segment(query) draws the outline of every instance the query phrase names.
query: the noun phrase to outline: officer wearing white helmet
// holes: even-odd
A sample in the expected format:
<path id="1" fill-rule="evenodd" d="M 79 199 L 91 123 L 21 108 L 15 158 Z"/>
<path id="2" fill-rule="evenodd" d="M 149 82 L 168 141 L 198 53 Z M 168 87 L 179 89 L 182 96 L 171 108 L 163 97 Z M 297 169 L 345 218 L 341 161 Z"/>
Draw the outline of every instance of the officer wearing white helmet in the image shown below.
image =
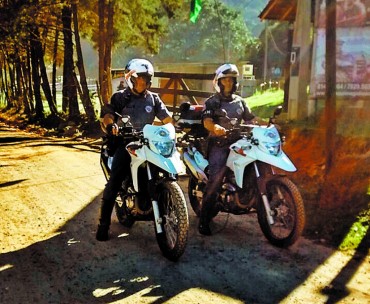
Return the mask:
<path id="1" fill-rule="evenodd" d="M 101 114 L 103 131 L 114 141 L 116 135 L 118 135 L 118 125 L 116 124 L 120 115 L 129 115 L 133 126 L 136 130 L 140 130 L 147 124 L 152 124 L 156 116 L 163 124 L 172 123 L 172 119 L 165 105 L 158 95 L 149 91 L 154 70 L 153 66 L 147 59 L 132 59 L 127 65 L 125 71 L 125 80 L 128 87 L 113 94 L 111 98 L 110 103 L 103 107 Z M 110 177 L 104 189 L 101 206 L 99 223 L 96 235 L 96 239 L 100 241 L 107 241 L 109 238 L 109 229 L 111 221 L 111 217 L 116 197 L 123 181 L 130 177 L 130 157 L 125 148 L 126 144 L 122 141 L 117 144 L 114 154 Z"/>
<path id="2" fill-rule="evenodd" d="M 223 177 L 226 169 L 226 163 L 229 151 L 229 146 L 233 140 L 221 137 L 226 134 L 226 129 L 230 128 L 230 119 L 236 119 L 239 123 L 243 120 L 249 124 L 255 117 L 250 110 L 244 99 L 235 94 L 238 87 L 238 79 L 239 73 L 237 67 L 233 64 L 226 63 L 217 68 L 213 82 L 216 93 L 205 101 L 205 105 L 203 113 L 203 125 L 209 132 L 208 147 L 209 177 L 203 199 L 200 219 L 198 229 L 200 234 L 207 235 L 211 235 L 211 231 L 209 224 L 212 217 L 212 211 L 217 200 L 217 192 L 221 186 Z"/>

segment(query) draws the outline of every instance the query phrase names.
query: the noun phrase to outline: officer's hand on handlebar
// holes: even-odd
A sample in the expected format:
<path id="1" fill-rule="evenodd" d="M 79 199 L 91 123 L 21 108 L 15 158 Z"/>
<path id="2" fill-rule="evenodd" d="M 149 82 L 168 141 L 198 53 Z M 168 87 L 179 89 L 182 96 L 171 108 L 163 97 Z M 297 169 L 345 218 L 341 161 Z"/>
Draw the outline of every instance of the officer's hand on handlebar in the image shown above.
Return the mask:
<path id="1" fill-rule="evenodd" d="M 108 135 L 112 135 L 117 136 L 119 132 L 119 128 L 117 124 L 115 123 L 111 123 L 107 125 L 106 128 Z"/>
<path id="2" fill-rule="evenodd" d="M 215 124 L 214 127 L 214 132 L 216 136 L 222 136 L 226 135 L 226 129 L 221 126 L 217 124 Z"/>

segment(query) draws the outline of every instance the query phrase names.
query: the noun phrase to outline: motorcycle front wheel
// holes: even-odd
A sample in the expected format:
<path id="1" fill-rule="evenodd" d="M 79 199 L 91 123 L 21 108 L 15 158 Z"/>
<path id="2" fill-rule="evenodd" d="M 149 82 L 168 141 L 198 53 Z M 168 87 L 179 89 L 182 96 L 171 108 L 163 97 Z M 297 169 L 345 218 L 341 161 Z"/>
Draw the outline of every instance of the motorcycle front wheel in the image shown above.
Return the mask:
<path id="1" fill-rule="evenodd" d="M 166 181 L 158 185 L 157 189 L 158 197 L 158 205 L 161 221 L 162 234 L 156 231 L 156 236 L 159 247 L 165 257 L 172 261 L 177 261 L 184 252 L 187 244 L 188 233 L 189 225 L 188 212 L 184 195 L 179 185 L 173 181 Z"/>
<path id="2" fill-rule="evenodd" d="M 299 191 L 295 184 L 286 177 L 278 176 L 274 176 L 267 181 L 266 186 L 266 192 L 274 222 L 271 226 L 267 219 L 266 210 L 260 195 L 257 207 L 258 222 L 263 233 L 270 243 L 278 247 L 287 247 L 295 243 L 302 233 L 305 223 L 305 215 L 303 201 Z"/>

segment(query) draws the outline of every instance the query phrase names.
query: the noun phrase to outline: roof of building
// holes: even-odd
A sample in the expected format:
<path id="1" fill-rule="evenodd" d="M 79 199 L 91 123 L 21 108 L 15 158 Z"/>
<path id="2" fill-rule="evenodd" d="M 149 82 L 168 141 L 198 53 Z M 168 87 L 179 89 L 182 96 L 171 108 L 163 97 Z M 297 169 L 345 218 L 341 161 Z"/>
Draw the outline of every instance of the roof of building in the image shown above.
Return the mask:
<path id="1" fill-rule="evenodd" d="M 259 16 L 260 19 L 276 20 L 281 21 L 287 21 L 292 22 L 295 20 L 296 16 L 297 6 L 297 1 L 299 0 L 270 0 Z"/>

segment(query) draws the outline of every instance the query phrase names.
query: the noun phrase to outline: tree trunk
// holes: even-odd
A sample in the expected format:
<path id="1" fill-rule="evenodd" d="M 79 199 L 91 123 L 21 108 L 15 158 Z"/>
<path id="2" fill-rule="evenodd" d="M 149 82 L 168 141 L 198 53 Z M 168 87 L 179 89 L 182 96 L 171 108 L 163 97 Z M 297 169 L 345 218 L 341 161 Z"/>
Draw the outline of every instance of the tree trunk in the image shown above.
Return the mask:
<path id="1" fill-rule="evenodd" d="M 74 27 L 74 32 L 76 44 L 77 58 L 77 65 L 79 72 L 80 78 L 80 82 L 82 89 L 81 94 L 80 94 L 82 102 L 84 109 L 89 121 L 91 122 L 95 121 L 95 114 L 93 106 L 90 97 L 86 79 L 86 73 L 85 73 L 83 57 L 81 47 L 79 31 L 78 24 L 77 9 L 77 5 L 72 3 L 72 8 Z"/>
<path id="2" fill-rule="evenodd" d="M 7 88 L 9 98 L 11 101 L 12 108 L 17 106 L 15 97 L 14 82 L 14 74 L 12 66 L 11 67 L 12 61 L 10 60 L 10 58 L 7 63 L 8 75 L 9 82 L 8 80 L 8 90 Z M 9 58 L 9 55 L 8 57 Z"/>
<path id="3" fill-rule="evenodd" d="M 32 77 L 30 71 L 32 71 L 31 64 L 31 53 L 30 46 L 27 51 L 27 60 L 26 64 L 27 64 L 26 68 L 27 72 L 26 74 L 28 75 L 27 78 L 27 84 L 29 100 L 30 109 L 30 113 L 34 113 L 35 111 L 34 99 L 33 98 L 34 96 L 32 84 Z"/>
<path id="4" fill-rule="evenodd" d="M 114 12 L 113 5 L 113 1 L 108 0 L 108 5 L 106 5 L 105 0 L 99 0 L 98 4 L 99 22 L 99 29 L 100 33 L 99 44 L 99 74 L 100 94 L 104 104 L 108 103 L 109 100 L 112 93 L 111 84 L 111 60 L 113 29 L 113 16 Z"/>
<path id="5" fill-rule="evenodd" d="M 73 76 L 74 65 L 73 58 L 73 51 L 72 30 L 71 25 L 72 11 L 69 6 L 64 6 L 62 10 L 63 36 L 64 34 L 64 57 L 63 80 L 63 104 L 68 106 L 69 113 L 68 114 L 69 119 L 73 121 L 77 121 L 80 117 L 80 113 L 78 105 L 76 85 L 75 84 Z"/>
<path id="6" fill-rule="evenodd" d="M 289 99 L 289 95 L 290 75 L 290 64 L 291 66 L 290 60 L 291 54 L 292 48 L 291 50 L 293 38 L 293 26 L 291 23 L 288 28 L 287 37 L 288 35 L 287 48 L 287 52 L 284 65 L 284 96 L 283 107 L 283 111 L 287 113 L 288 111 Z"/>
<path id="7" fill-rule="evenodd" d="M 35 100 L 35 117 L 37 121 L 41 121 L 45 118 L 44 114 L 44 110 L 41 95 L 41 78 L 39 74 L 39 65 L 38 61 L 39 57 L 37 54 L 36 40 L 32 39 L 30 40 L 31 50 L 31 63 L 32 73 L 33 85 L 33 89 Z"/>
<path id="8" fill-rule="evenodd" d="M 27 95 L 26 82 L 24 77 L 23 72 L 22 66 L 23 64 L 22 60 L 24 60 L 22 56 L 17 56 L 15 59 L 16 80 L 16 92 L 17 100 L 23 104 L 21 106 L 23 110 L 24 108 L 25 113 L 29 114 L 29 108 Z"/>
<path id="9" fill-rule="evenodd" d="M 59 114 L 57 112 L 56 104 L 54 102 L 51 91 L 49 81 L 47 75 L 46 68 L 44 60 L 44 53 L 38 29 L 35 29 L 34 34 L 35 43 L 36 51 L 38 57 L 40 72 L 42 80 L 41 86 L 42 86 L 45 97 L 48 103 L 51 114 L 55 115 Z"/>
<path id="10" fill-rule="evenodd" d="M 5 59 L 1 67 L 2 83 L 2 87 L 4 91 L 4 93 L 5 99 L 7 104 L 6 109 L 10 109 L 12 106 L 12 102 L 9 96 L 8 82 L 7 71 L 7 62 Z M 3 52 L 3 57 L 5 58 L 6 56 L 5 52 Z"/>
<path id="11" fill-rule="evenodd" d="M 52 75 L 52 93 L 55 105 L 57 106 L 56 93 L 57 95 L 56 88 L 56 78 L 57 62 L 58 46 L 59 34 L 59 30 L 56 30 L 55 34 L 53 52 L 53 56 Z"/>
<path id="12" fill-rule="evenodd" d="M 26 62 L 23 61 L 20 65 L 20 69 L 22 77 L 22 82 L 23 100 L 25 112 L 28 115 L 32 114 L 30 98 L 28 95 L 29 90 L 28 86 L 29 80 L 29 71 L 26 66 Z"/>
<path id="13" fill-rule="evenodd" d="M 326 0 L 326 12 L 327 16 L 326 21 L 326 64 L 325 68 L 326 82 L 326 97 L 325 110 L 326 132 L 326 174 L 331 170 L 336 135 L 336 0 Z"/>
<path id="14" fill-rule="evenodd" d="M 105 49 L 104 60 L 105 71 L 107 87 L 107 90 L 108 100 L 112 94 L 112 88 L 111 84 L 112 80 L 111 73 L 112 51 L 113 39 L 113 34 L 114 12 L 113 1 L 109 0 L 107 10 L 107 30 L 106 32 L 107 36 L 105 40 L 106 45 Z"/>
<path id="15" fill-rule="evenodd" d="M 105 38 L 106 34 L 105 27 L 105 0 L 98 0 L 98 4 L 99 26 L 99 33 L 100 33 L 98 41 L 98 46 L 99 68 L 99 79 L 100 95 L 102 99 L 104 104 L 108 102 L 108 100 L 106 92 L 106 85 L 104 82 L 105 76 L 104 78 L 105 69 L 104 65 L 105 43 Z"/>
<path id="16" fill-rule="evenodd" d="M 336 0 L 326 0 L 326 40 L 325 63 L 325 79 L 326 85 L 325 92 L 326 96 L 325 105 L 325 128 L 326 132 L 325 137 L 325 165 L 324 182 L 320 193 L 319 206 L 324 209 L 329 209 L 339 207 L 338 201 L 332 200 L 333 196 L 331 194 L 333 187 L 333 179 L 330 173 L 331 173 L 334 161 L 336 136 Z"/>

